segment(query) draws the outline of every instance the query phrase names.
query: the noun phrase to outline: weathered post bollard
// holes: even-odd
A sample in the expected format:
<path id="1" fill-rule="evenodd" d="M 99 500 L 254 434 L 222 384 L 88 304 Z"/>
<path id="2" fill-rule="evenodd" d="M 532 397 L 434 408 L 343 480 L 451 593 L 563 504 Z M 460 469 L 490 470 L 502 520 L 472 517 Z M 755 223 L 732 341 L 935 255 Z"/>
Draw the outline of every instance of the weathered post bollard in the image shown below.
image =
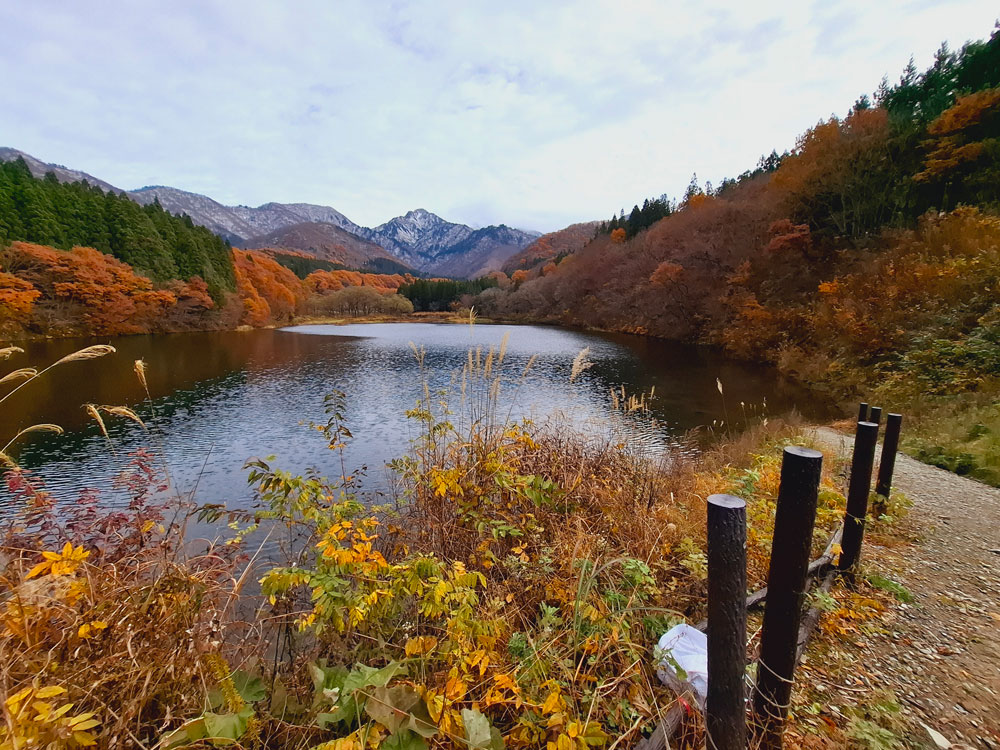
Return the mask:
<path id="1" fill-rule="evenodd" d="M 859 422 L 868 420 L 868 414 L 869 404 L 865 402 L 861 402 L 859 408 L 859 413 L 858 420 Z"/>
<path id="2" fill-rule="evenodd" d="M 876 425 L 880 425 L 882 411 L 882 407 L 876 407 L 872 406 L 870 411 L 870 415 L 868 420 L 860 420 L 863 421 L 869 421 L 876 424 Z"/>
<path id="3" fill-rule="evenodd" d="M 887 417 L 882 449 L 875 489 L 877 496 L 874 512 L 877 517 L 885 513 L 888 499 L 890 495 L 896 457 L 898 449 L 902 418 L 900 414 L 889 413 Z"/>
<path id="4" fill-rule="evenodd" d="M 805 590 L 823 455 L 817 451 L 800 447 L 787 447 L 784 451 L 768 576 L 768 591 L 763 620 L 756 688 L 754 694 L 754 715 L 762 746 L 766 750 L 775 750 L 782 747 L 782 733 L 790 699 L 796 656 L 797 639 Z"/>
<path id="5" fill-rule="evenodd" d="M 708 692 L 706 706 L 706 721 L 710 747 L 716 750 L 746 750 L 745 668 L 746 656 L 746 502 L 734 496 L 717 494 L 709 497 L 707 503 L 708 579 L 708 615 L 707 638 Z"/>
<path id="6" fill-rule="evenodd" d="M 858 422 L 853 455 L 841 546 L 842 550 L 839 562 L 839 568 L 849 582 L 853 580 L 853 569 L 859 559 L 868 504 L 875 450 L 878 434 L 878 424 L 873 422 Z"/>
<path id="7" fill-rule="evenodd" d="M 894 413 L 887 414 L 887 419 L 876 487 L 876 493 L 887 498 L 890 494 L 896 456 L 898 449 L 901 427 L 902 415 Z"/>

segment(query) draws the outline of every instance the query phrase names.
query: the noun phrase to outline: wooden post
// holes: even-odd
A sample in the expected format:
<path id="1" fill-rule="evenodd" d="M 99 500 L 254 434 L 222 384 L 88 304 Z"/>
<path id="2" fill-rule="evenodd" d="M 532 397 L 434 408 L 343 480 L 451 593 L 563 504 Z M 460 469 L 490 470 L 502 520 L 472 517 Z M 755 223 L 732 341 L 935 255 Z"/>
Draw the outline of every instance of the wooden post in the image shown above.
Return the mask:
<path id="1" fill-rule="evenodd" d="M 768 591 L 763 620 L 756 688 L 754 694 L 754 715 L 764 750 L 781 749 L 783 728 L 788 709 L 796 658 L 796 649 L 816 510 L 823 455 L 817 451 L 800 447 L 787 447 L 784 451 L 768 577 Z"/>
<path id="2" fill-rule="evenodd" d="M 869 404 L 865 402 L 861 402 L 859 408 L 859 412 L 858 421 L 868 421 L 868 416 Z"/>
<path id="3" fill-rule="evenodd" d="M 746 662 L 746 502 L 738 497 L 716 494 L 707 499 L 708 583 L 708 619 L 707 638 L 708 692 L 706 704 L 706 723 L 709 740 L 708 746 L 717 750 L 746 750 L 745 666 Z"/>
<path id="4" fill-rule="evenodd" d="M 901 414 L 889 413 L 887 419 L 876 486 L 876 493 L 888 499 L 890 494 L 896 456 L 898 449 L 902 418 Z"/>
<path id="5" fill-rule="evenodd" d="M 853 570 L 860 556 L 868 504 L 875 450 L 878 433 L 878 424 L 873 422 L 859 422 L 855 441 L 844 523 L 844 529 L 839 567 L 849 581 L 853 580 Z"/>
<path id="6" fill-rule="evenodd" d="M 879 426 L 881 418 L 882 412 L 882 408 L 873 406 L 870 411 L 870 415 L 868 420 L 860 420 L 863 421 L 869 421 Z"/>

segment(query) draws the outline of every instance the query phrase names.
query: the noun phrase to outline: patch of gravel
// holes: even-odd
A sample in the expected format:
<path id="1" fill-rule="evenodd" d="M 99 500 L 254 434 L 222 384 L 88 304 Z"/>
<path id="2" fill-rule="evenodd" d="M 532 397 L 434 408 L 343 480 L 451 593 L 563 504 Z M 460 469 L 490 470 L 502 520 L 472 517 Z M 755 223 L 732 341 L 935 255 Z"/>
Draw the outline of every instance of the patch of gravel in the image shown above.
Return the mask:
<path id="1" fill-rule="evenodd" d="M 881 679 L 902 703 L 904 717 L 912 730 L 909 740 L 918 745 L 937 747 L 923 723 L 938 732 L 954 746 L 1000 750 L 1000 490 L 899 455 L 896 461 L 893 485 L 913 501 L 906 524 L 917 541 L 892 556 L 892 569 L 884 572 L 905 586 L 915 599 L 914 604 L 900 604 L 890 621 L 888 633 L 870 638 L 865 645 L 864 667 L 869 674 Z M 816 438 L 848 456 L 854 439 L 827 428 L 817 428 Z"/>

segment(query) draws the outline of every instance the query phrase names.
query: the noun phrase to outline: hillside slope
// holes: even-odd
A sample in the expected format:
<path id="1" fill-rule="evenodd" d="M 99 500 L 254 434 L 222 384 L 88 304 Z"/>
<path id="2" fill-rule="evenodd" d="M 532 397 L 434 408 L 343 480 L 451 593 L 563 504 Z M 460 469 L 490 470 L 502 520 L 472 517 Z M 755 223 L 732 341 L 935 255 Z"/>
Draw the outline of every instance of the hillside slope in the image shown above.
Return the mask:
<path id="1" fill-rule="evenodd" d="M 508 259 L 501 269 L 509 275 L 518 270 L 533 267 L 540 262 L 576 252 L 581 249 L 594 238 L 600 223 L 595 221 L 574 224 L 560 230 L 543 235 Z"/>
<path id="2" fill-rule="evenodd" d="M 406 266 L 394 256 L 376 244 L 329 223 L 318 223 L 302 222 L 254 237 L 244 245 L 249 248 L 276 248 L 297 250 L 321 259 L 341 264 L 350 268 L 363 268 L 371 265 L 373 260 L 380 259 L 390 261 L 405 270 Z"/>

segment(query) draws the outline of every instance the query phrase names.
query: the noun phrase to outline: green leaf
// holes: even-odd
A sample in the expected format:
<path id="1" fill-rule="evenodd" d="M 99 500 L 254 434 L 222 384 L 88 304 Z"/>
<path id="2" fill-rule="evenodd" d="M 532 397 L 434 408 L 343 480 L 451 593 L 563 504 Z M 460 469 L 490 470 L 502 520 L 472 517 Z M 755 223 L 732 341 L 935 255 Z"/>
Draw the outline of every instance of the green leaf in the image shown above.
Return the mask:
<path id="1" fill-rule="evenodd" d="M 237 692 L 246 702 L 251 703 L 257 702 L 266 698 L 267 694 L 267 690 L 260 677 L 252 675 L 241 670 L 235 670 L 231 677 Z"/>
<path id="2" fill-rule="evenodd" d="M 462 709 L 461 715 L 469 748 L 479 748 L 485 750 L 491 746 L 492 741 L 491 726 L 488 719 L 479 710 Z"/>
<path id="3" fill-rule="evenodd" d="M 309 669 L 313 682 L 315 691 L 318 697 L 323 696 L 323 691 L 335 688 L 342 689 L 348 674 L 348 670 L 342 666 L 329 667 L 322 663 L 309 663 Z"/>
<path id="4" fill-rule="evenodd" d="M 161 738 L 160 745 L 163 750 L 169 750 L 173 748 L 183 747 L 206 737 L 207 732 L 204 717 L 200 717 L 184 723 L 179 728 L 168 733 Z"/>
<path id="5" fill-rule="evenodd" d="M 338 723 L 342 720 L 339 716 L 333 713 L 321 713 L 316 716 L 315 722 L 318 727 L 325 730 L 329 729 L 334 725 Z"/>
<path id="6" fill-rule="evenodd" d="M 420 735 L 405 729 L 391 735 L 382 742 L 380 746 L 380 750 L 427 750 L 427 745 L 424 739 Z"/>
<path id="7" fill-rule="evenodd" d="M 381 687 L 373 688 L 363 710 L 373 719 L 387 728 L 391 734 L 403 729 L 408 729 L 424 737 L 431 737 L 437 733 L 437 729 L 419 693 L 413 688 L 407 685 L 399 685 L 391 688 Z"/>
<path id="8" fill-rule="evenodd" d="M 407 671 L 406 665 L 399 662 L 393 661 L 384 667 L 370 673 L 366 685 L 382 687 L 387 685 L 391 679 L 397 676 L 405 675 Z M 345 682 L 345 690 L 347 689 Z"/>
<path id="9" fill-rule="evenodd" d="M 246 706 L 238 714 L 218 714 L 207 712 L 204 717 L 205 728 L 207 738 L 214 743 L 219 740 L 236 742 L 246 731 L 249 720 L 254 714 L 252 707 Z"/>
<path id="10" fill-rule="evenodd" d="M 273 716 L 279 719 L 288 720 L 288 717 L 296 716 L 304 711 L 307 708 L 297 701 L 293 695 L 289 695 L 288 690 L 280 677 L 274 680 L 274 687 L 271 691 L 271 698 L 268 711 Z"/>

